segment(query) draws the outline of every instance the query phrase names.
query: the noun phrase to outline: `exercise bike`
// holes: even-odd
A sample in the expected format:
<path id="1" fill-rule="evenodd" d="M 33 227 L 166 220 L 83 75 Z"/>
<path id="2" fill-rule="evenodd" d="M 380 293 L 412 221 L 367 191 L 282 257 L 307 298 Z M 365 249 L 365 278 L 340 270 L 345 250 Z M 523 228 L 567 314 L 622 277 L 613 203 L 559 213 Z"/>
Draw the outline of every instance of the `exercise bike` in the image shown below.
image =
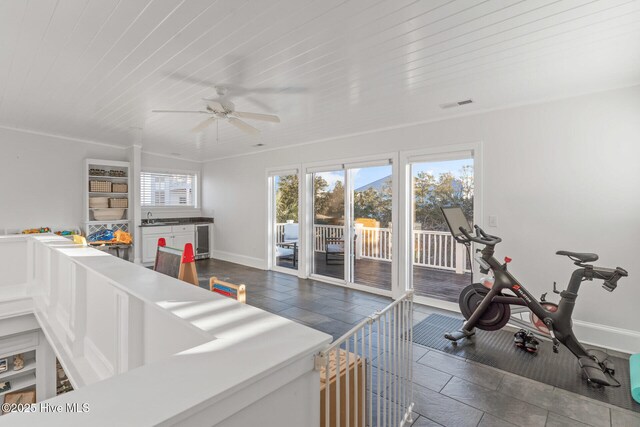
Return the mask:
<path id="1" fill-rule="evenodd" d="M 469 223 L 460 207 L 447 207 L 441 209 L 454 239 L 467 247 L 469 253 L 472 241 L 485 246 L 482 250 L 478 249 L 476 258 L 482 274 L 493 273 L 494 281 L 490 288 L 480 283 L 474 283 L 464 288 L 459 297 L 459 306 L 466 321 L 460 330 L 445 334 L 445 338 L 455 342 L 473 336 L 476 328 L 489 331 L 499 330 L 509 322 L 531 331 L 537 336 L 552 340 L 554 353 L 558 353 L 558 347 L 561 343 L 576 357 L 589 383 L 595 386 L 620 386 L 613 376 L 616 370 L 603 351 L 585 349 L 574 335 L 571 318 L 581 283 L 595 279 L 603 280 L 603 288 L 610 292 L 615 291 L 619 278 L 628 276 L 628 272 L 620 267 L 613 269 L 596 267 L 588 263 L 598 260 L 598 255 L 591 253 L 582 253 L 558 250 L 557 254 L 569 257 L 579 267 L 572 274 L 567 289 L 561 292 L 556 289 L 555 282 L 553 291 L 561 296 L 558 304 L 545 301 L 546 292 L 538 302 L 507 269 L 507 264 L 511 261 L 508 257 L 503 264 L 494 257 L 495 246 L 503 240 L 499 237 L 487 234 L 479 226 L 474 225 L 475 235 L 471 234 Z M 511 316 L 512 311 L 517 314 L 530 312 L 530 321 L 526 322 L 521 318 Z M 514 294 L 505 294 L 509 290 Z M 511 306 L 517 306 L 513 311 Z"/>

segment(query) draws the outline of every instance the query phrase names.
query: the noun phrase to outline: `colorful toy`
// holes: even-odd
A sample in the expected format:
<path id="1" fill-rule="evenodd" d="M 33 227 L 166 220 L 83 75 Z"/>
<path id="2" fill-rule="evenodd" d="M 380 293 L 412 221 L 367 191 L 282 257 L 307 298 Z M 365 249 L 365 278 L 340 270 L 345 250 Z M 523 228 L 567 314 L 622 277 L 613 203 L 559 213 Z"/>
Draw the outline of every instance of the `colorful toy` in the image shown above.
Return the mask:
<path id="1" fill-rule="evenodd" d="M 52 230 L 48 227 L 40 227 L 42 228 L 27 229 L 22 231 L 22 234 L 33 234 L 46 233 L 50 233 L 51 231 Z"/>
<path id="2" fill-rule="evenodd" d="M 107 230 L 103 230 L 93 233 L 88 236 L 87 240 L 91 242 L 105 241 L 110 241 L 114 239 L 114 234 L 112 230 L 110 229 L 105 229 Z"/>
<path id="3" fill-rule="evenodd" d="M 76 231 L 64 230 L 60 231 L 53 232 L 57 235 L 62 236 L 69 236 L 76 235 L 77 233 Z"/>

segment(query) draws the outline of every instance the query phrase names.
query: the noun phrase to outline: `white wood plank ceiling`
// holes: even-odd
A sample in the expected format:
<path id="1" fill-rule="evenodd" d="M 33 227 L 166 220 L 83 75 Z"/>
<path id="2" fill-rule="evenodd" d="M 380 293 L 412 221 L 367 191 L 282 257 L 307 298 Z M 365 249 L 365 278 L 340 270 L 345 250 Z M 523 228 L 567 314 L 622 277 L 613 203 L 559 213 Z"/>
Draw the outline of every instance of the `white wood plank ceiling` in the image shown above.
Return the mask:
<path id="1" fill-rule="evenodd" d="M 627 0 L 456 0 L 272 0 L 23 0 L 4 0 L 0 2 L 0 125 L 125 146 L 132 144 L 142 127 L 143 150 L 199 160 L 216 158 L 470 112 L 640 83 L 640 1 Z M 189 132 L 204 116 L 152 113 L 152 109 L 203 109 L 202 97 L 216 97 L 214 85 L 231 86 L 229 93 L 238 110 L 279 114 L 282 124 L 248 121 L 263 132 L 250 137 L 224 121 L 200 134 Z M 473 98 L 472 105 L 444 110 L 439 104 Z"/>

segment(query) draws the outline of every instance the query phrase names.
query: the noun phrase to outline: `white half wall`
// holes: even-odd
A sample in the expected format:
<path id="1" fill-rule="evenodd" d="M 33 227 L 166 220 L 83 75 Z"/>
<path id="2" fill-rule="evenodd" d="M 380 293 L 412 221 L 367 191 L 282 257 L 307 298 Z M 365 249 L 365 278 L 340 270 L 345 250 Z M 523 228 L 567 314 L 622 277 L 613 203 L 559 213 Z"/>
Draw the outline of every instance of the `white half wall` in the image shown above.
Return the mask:
<path id="1" fill-rule="evenodd" d="M 636 261 L 640 238 L 640 86 L 555 101 L 518 107 L 389 130 L 375 132 L 205 163 L 203 167 L 203 209 L 215 214 L 214 253 L 224 253 L 226 259 L 239 261 L 249 259 L 266 266 L 266 229 L 267 203 L 265 169 L 332 159 L 338 160 L 375 154 L 482 141 L 483 150 L 483 187 L 482 216 L 486 221 L 489 215 L 498 216 L 498 228 L 486 228 L 504 239 L 497 252 L 498 257 L 507 255 L 513 258 L 510 268 L 535 296 L 550 291 L 554 280 L 562 287 L 567 282 L 574 266 L 567 258 L 556 256 L 555 251 L 560 249 L 597 252 L 601 256 L 598 265 L 612 267 L 621 266 L 629 270 L 630 278 L 620 280 L 618 289 L 610 294 L 601 289 L 600 284 L 586 282 L 581 290 L 574 316 L 579 321 L 639 332 L 640 324 L 631 316 L 638 311 L 640 268 Z M 640 351 L 640 334 L 636 334 L 634 343 Z"/>
<path id="2" fill-rule="evenodd" d="M 81 226 L 84 220 L 83 199 L 86 189 L 84 174 L 84 159 L 93 158 L 110 160 L 127 161 L 127 151 L 120 148 L 10 129 L 0 128 L 0 207 L 0 235 L 5 230 L 32 228 L 44 226 L 52 227 L 65 226 Z"/>

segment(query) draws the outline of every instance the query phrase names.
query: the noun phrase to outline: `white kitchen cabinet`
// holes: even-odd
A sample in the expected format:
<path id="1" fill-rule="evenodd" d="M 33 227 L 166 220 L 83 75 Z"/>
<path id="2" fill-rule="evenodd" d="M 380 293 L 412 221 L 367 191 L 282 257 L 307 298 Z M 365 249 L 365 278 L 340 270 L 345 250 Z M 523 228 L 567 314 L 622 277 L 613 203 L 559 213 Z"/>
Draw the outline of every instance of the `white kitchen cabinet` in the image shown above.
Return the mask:
<path id="1" fill-rule="evenodd" d="M 156 254 L 157 248 L 157 242 L 160 237 L 164 237 L 168 242 L 170 239 L 170 234 L 164 235 L 145 235 L 143 232 L 143 244 L 142 248 L 143 254 L 142 253 L 143 262 L 154 262 Z"/>
<path id="2" fill-rule="evenodd" d="M 195 237 L 194 232 L 189 233 L 176 233 L 173 235 L 172 246 L 177 249 L 183 249 L 188 242 L 194 245 Z"/>
<path id="3" fill-rule="evenodd" d="M 185 225 L 142 227 L 143 245 L 142 249 L 143 259 L 143 263 L 152 263 L 155 259 L 157 248 L 157 243 L 159 238 L 165 238 L 167 246 L 182 250 L 186 243 L 194 244 L 195 240 L 195 227 L 191 224 Z"/>

